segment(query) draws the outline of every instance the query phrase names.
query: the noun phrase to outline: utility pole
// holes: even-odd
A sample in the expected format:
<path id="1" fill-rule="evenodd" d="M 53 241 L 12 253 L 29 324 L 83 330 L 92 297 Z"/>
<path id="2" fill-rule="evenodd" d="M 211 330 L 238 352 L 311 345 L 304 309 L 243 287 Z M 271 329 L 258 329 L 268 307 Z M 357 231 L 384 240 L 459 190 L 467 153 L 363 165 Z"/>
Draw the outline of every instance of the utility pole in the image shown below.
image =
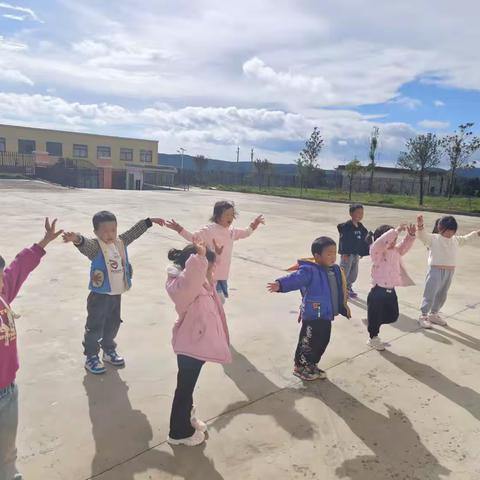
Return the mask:
<path id="1" fill-rule="evenodd" d="M 181 147 L 177 149 L 177 152 L 181 154 L 181 175 L 183 186 L 184 191 L 186 190 L 185 185 L 184 166 L 184 153 L 186 150 L 185 148 Z"/>
<path id="2" fill-rule="evenodd" d="M 236 152 L 237 157 L 236 155 L 237 160 L 236 160 L 238 164 L 239 162 L 239 158 L 240 148 L 238 145 L 237 150 L 237 154 Z"/>
<path id="3" fill-rule="evenodd" d="M 250 154 L 251 158 L 251 163 L 253 163 L 254 155 L 254 149 L 252 146 L 251 151 L 251 156 Z"/>

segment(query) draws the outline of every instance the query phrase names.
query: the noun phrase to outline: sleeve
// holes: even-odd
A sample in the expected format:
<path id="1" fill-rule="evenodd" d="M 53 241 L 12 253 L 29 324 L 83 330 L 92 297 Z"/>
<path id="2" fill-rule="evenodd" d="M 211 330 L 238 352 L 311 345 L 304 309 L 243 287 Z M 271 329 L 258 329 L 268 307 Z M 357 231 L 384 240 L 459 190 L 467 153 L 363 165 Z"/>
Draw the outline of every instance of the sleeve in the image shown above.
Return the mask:
<path id="1" fill-rule="evenodd" d="M 233 228 L 233 240 L 235 241 L 247 238 L 253 234 L 254 230 L 250 227 L 244 229 Z"/>
<path id="2" fill-rule="evenodd" d="M 181 236 L 186 240 L 189 242 L 193 242 L 194 235 L 195 236 L 197 236 L 201 238 L 201 231 L 197 232 L 193 234 L 185 229 L 181 229 L 183 230 L 178 234 Z"/>
<path id="3" fill-rule="evenodd" d="M 299 270 L 281 278 L 277 279 L 280 285 L 280 293 L 287 293 L 291 291 L 299 290 L 304 287 L 306 287 L 310 284 L 311 280 L 311 273 L 310 269 L 305 267 L 306 266 L 301 266 Z"/>
<path id="4" fill-rule="evenodd" d="M 32 247 L 24 249 L 18 254 L 10 265 L 5 268 L 3 275 L 5 298 L 8 304 L 13 301 L 17 295 L 21 287 L 30 274 L 39 264 L 42 258 L 46 253 L 44 249 L 35 243 Z"/>
<path id="5" fill-rule="evenodd" d="M 476 240 L 480 240 L 480 231 L 475 231 L 463 236 L 457 236 L 457 241 L 458 239 L 459 246 L 462 246 L 474 243 Z"/>
<path id="6" fill-rule="evenodd" d="M 385 233 L 381 236 L 375 241 L 373 243 L 370 248 L 370 255 L 373 257 L 384 252 L 387 248 L 387 246 L 397 239 L 398 235 L 397 231 L 395 229 L 391 229 Z"/>
<path id="7" fill-rule="evenodd" d="M 79 244 L 74 244 L 79 251 L 81 253 L 91 260 L 92 260 L 99 254 L 100 248 L 98 241 L 95 239 L 89 239 L 81 236 L 81 240 Z"/>
<path id="8" fill-rule="evenodd" d="M 184 312 L 200 293 L 205 280 L 208 267 L 208 262 L 206 258 L 198 255 L 191 255 L 187 261 L 184 270 L 176 277 L 170 281 L 167 281 L 167 292 L 175 303 L 178 312 Z"/>
<path id="9" fill-rule="evenodd" d="M 120 235 L 119 236 L 123 242 L 125 246 L 127 246 L 137 239 L 147 231 L 152 225 L 152 221 L 148 218 L 144 220 L 141 220 L 128 230 Z"/>
<path id="10" fill-rule="evenodd" d="M 412 235 L 407 234 L 405 237 L 398 246 L 397 249 L 401 256 L 403 256 L 410 250 L 414 243 L 416 237 Z"/>
<path id="11" fill-rule="evenodd" d="M 432 242 L 433 234 L 426 232 L 425 227 L 421 229 L 417 229 L 417 235 L 421 242 L 427 247 L 431 247 Z"/>
<path id="12" fill-rule="evenodd" d="M 345 225 L 345 223 L 341 223 L 337 225 L 337 229 L 340 235 L 341 236 L 343 232 Z"/>

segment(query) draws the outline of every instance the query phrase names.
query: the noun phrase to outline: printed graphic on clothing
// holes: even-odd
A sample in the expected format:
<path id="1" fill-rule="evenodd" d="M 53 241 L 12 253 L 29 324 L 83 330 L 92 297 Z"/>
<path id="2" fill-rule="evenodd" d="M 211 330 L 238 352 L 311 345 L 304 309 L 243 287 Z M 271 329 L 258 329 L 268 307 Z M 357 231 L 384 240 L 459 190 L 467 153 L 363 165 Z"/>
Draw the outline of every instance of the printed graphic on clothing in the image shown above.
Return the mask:
<path id="1" fill-rule="evenodd" d="M 18 319 L 20 316 L 14 313 L 7 303 L 0 297 L 0 305 L 3 305 L 3 307 L 0 311 L 0 342 L 3 342 L 5 346 L 8 346 L 11 342 L 15 340 L 17 335 L 16 332 L 15 319 Z"/>
<path id="2" fill-rule="evenodd" d="M 311 363 L 307 359 L 311 357 L 312 353 L 311 341 L 313 333 L 313 330 L 311 326 L 307 326 L 306 329 L 305 334 L 300 342 L 299 349 L 299 353 L 298 362 L 303 366 L 307 366 Z"/>
<path id="3" fill-rule="evenodd" d="M 111 291 L 112 294 L 120 294 L 124 292 L 125 288 L 124 267 L 123 268 L 122 258 L 116 244 L 108 244 L 106 248 L 106 256 L 105 260 L 110 273 Z"/>
<path id="4" fill-rule="evenodd" d="M 94 270 L 92 277 L 92 285 L 97 288 L 99 288 L 103 285 L 104 281 L 104 275 L 102 271 L 100 270 Z"/>

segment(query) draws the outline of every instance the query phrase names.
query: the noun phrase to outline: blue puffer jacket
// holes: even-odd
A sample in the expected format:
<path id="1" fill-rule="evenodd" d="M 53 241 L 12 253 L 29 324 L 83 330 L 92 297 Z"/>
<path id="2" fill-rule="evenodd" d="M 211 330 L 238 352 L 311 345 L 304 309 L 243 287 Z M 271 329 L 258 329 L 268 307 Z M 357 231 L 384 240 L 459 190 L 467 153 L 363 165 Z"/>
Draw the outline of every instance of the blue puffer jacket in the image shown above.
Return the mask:
<path id="1" fill-rule="evenodd" d="M 334 320 L 334 312 L 328 277 L 325 268 L 315 263 L 314 259 L 299 260 L 297 265 L 291 269 L 297 270 L 288 275 L 277 280 L 280 285 L 280 292 L 284 293 L 296 290 L 300 290 L 302 294 L 301 320 L 306 321 L 321 320 L 330 321 Z M 337 264 L 332 267 L 335 273 L 337 283 L 339 304 L 338 309 L 339 313 L 348 318 L 352 317 L 347 303 L 347 296 L 346 281 L 343 272 Z"/>

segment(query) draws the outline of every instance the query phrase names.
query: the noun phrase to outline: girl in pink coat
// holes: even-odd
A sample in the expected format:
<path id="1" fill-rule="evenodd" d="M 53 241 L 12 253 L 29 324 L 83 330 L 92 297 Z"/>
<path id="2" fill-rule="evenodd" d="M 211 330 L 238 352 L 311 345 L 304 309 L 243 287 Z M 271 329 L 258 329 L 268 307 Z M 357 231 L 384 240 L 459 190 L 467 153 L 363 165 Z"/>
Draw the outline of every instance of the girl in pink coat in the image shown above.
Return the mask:
<path id="1" fill-rule="evenodd" d="M 216 254 L 201 243 L 189 245 L 182 250 L 171 249 L 167 257 L 174 263 L 168 270 L 166 289 L 175 306 L 178 317 L 173 329 L 172 345 L 177 357 L 178 368 L 177 385 L 172 406 L 168 440 L 169 444 L 193 446 L 201 444 L 205 439 L 206 424 L 196 418 L 193 406 L 193 391 L 204 362 L 231 363 L 231 354 L 229 344 L 229 336 L 224 309 L 215 287 L 214 274 Z"/>
<path id="2" fill-rule="evenodd" d="M 385 345 L 378 335 L 382 324 L 386 324 L 396 322 L 399 316 L 399 307 L 395 287 L 413 285 L 414 283 L 407 273 L 403 265 L 402 258 L 410 249 L 414 243 L 416 230 L 414 225 L 401 225 L 397 228 L 387 225 L 381 225 L 374 233 L 373 237 L 374 241 L 370 248 L 370 253 L 372 264 L 371 274 L 372 278 L 372 288 L 367 298 L 368 312 L 368 330 L 370 338 L 368 342 L 369 346 L 377 350 L 385 350 Z M 398 234 L 407 230 L 407 235 L 397 244 Z"/>

